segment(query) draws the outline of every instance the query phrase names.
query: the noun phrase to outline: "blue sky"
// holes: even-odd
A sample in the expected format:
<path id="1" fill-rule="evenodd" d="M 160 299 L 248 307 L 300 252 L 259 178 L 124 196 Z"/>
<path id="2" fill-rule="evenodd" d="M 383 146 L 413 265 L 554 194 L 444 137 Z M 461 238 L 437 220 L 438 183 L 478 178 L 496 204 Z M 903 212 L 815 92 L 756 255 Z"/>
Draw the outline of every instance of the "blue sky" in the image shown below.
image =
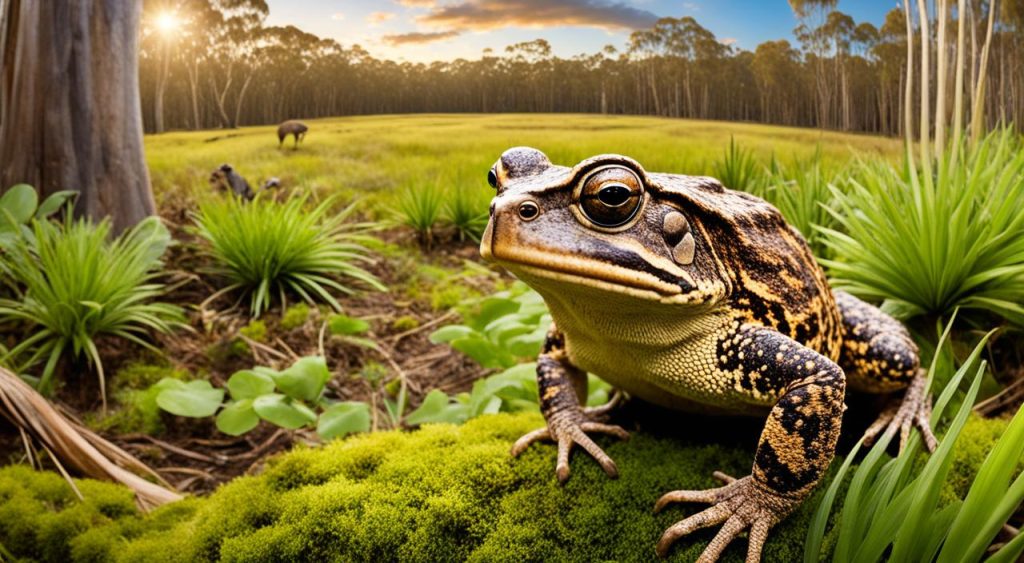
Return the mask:
<path id="1" fill-rule="evenodd" d="M 765 40 L 784 38 L 793 41 L 792 30 L 797 22 L 786 0 L 375 0 L 267 0 L 270 8 L 268 25 L 292 25 L 324 37 L 332 37 L 346 46 L 358 43 L 376 57 L 414 61 L 449 60 L 461 57 L 475 59 L 488 47 L 500 52 L 509 44 L 543 38 L 550 42 L 556 55 L 567 57 L 581 53 L 593 53 L 610 44 L 622 50 L 631 30 L 657 17 L 691 15 L 721 40 L 749 50 Z M 867 21 L 880 26 L 886 12 L 897 6 L 897 0 L 840 0 L 838 9 L 851 15 L 857 22 Z"/>

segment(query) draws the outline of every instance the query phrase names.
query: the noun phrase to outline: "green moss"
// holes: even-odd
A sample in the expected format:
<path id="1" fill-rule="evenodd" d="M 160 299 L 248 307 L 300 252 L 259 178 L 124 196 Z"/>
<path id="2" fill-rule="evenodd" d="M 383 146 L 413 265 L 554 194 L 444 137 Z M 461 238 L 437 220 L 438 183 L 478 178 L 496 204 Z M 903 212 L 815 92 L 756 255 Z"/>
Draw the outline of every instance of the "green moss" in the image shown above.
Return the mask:
<path id="1" fill-rule="evenodd" d="M 310 308 L 308 304 L 301 302 L 288 308 L 282 315 L 280 322 L 280 326 L 282 330 L 289 331 L 300 327 L 305 324 L 309 317 L 310 313 Z"/>
<path id="2" fill-rule="evenodd" d="M 480 291 L 465 285 L 458 283 L 453 283 L 448 285 L 442 284 L 433 288 L 431 292 L 431 306 L 435 311 L 439 311 L 451 309 L 468 302 L 478 300 L 483 295 Z"/>
<path id="3" fill-rule="evenodd" d="M 256 319 L 252 321 L 246 326 L 239 330 L 239 334 L 255 342 L 266 342 L 268 335 L 268 330 L 264 321 Z M 231 342 L 230 351 L 232 355 L 241 356 L 249 353 L 249 346 L 245 340 L 239 338 Z"/>
<path id="4" fill-rule="evenodd" d="M 572 462 L 572 477 L 563 488 L 554 479 L 555 447 L 533 446 L 517 460 L 507 454 L 515 438 L 543 423 L 538 414 L 482 416 L 462 426 L 428 425 L 413 433 L 386 432 L 340 440 L 319 448 L 300 448 L 270 461 L 261 476 L 239 478 L 208 497 L 170 505 L 142 518 L 132 508 L 130 496 L 118 487 L 82 481 L 88 502 L 78 503 L 58 476 L 17 467 L 0 469 L 0 543 L 19 558 L 85 561 L 190 561 L 403 560 L 414 561 L 651 560 L 655 543 L 665 528 L 701 508 L 695 505 L 674 506 L 655 516 L 652 503 L 667 490 L 716 486 L 710 474 L 719 469 L 738 476 L 749 471 L 751 452 L 743 448 L 637 433 L 627 442 L 597 439 L 618 464 L 621 478 L 609 480 L 592 460 L 577 451 Z M 772 531 L 763 559 L 773 561 L 800 561 L 807 523 L 820 498 L 821 490 Z M 693 561 L 716 532 L 711 528 L 678 541 L 672 560 Z M 990 421 L 972 420 L 965 431 L 982 453 L 998 433 Z M 723 561 L 741 561 L 747 544 L 740 539 L 727 549 Z M 953 471 L 965 480 L 980 461 L 969 455 Z"/>
<path id="5" fill-rule="evenodd" d="M 170 378 L 183 380 L 188 379 L 188 372 L 174 367 L 166 363 L 133 363 L 119 370 L 112 379 L 112 386 L 113 390 L 122 389 L 133 389 L 137 390 L 147 388 L 164 378 Z"/>
<path id="6" fill-rule="evenodd" d="M 420 323 L 418 319 L 410 315 L 406 315 L 397 318 L 392 321 L 391 326 L 392 329 L 397 332 L 405 332 L 419 327 Z"/>
<path id="7" fill-rule="evenodd" d="M 246 326 L 239 330 L 239 334 L 257 342 L 266 342 L 268 331 L 265 322 L 262 320 L 254 320 Z"/>

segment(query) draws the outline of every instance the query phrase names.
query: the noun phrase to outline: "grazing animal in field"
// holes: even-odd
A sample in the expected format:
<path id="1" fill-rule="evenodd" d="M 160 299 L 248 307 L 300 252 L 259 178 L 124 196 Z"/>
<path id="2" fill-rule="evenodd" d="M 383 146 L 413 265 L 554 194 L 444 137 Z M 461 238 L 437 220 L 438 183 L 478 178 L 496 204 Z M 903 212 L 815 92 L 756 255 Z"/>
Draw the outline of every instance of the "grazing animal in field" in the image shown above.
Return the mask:
<path id="1" fill-rule="evenodd" d="M 280 124 L 278 128 L 279 148 L 283 145 L 284 140 L 291 134 L 294 138 L 294 144 L 293 149 L 297 149 L 297 145 L 302 141 L 309 128 L 303 123 L 295 120 L 289 120 Z"/>
<path id="2" fill-rule="evenodd" d="M 248 201 L 252 200 L 258 192 L 268 189 L 280 187 L 281 183 L 279 179 L 275 177 L 268 179 L 256 192 L 252 189 L 249 183 L 228 164 L 223 164 L 212 172 L 209 181 L 214 188 L 221 191 L 229 192 Z"/>

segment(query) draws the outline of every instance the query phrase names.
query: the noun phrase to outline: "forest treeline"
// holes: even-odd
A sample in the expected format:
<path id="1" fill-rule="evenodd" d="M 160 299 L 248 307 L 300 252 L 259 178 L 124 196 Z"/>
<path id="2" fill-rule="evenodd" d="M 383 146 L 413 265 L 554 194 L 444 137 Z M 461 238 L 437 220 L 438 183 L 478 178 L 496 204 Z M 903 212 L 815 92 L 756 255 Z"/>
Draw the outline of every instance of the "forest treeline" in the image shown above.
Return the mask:
<path id="1" fill-rule="evenodd" d="M 479 59 L 415 63 L 376 59 L 358 45 L 347 46 L 291 27 L 265 26 L 268 8 L 264 0 L 146 0 L 140 55 L 140 85 L 147 132 L 276 123 L 285 119 L 362 114 L 433 112 L 569 112 L 652 115 L 688 118 L 748 121 L 896 135 L 903 133 L 908 26 L 902 7 L 889 12 L 880 28 L 836 10 L 836 0 L 789 1 L 800 23 L 795 30 L 798 44 L 783 40 L 764 42 L 751 51 L 728 45 L 691 17 L 661 19 L 650 29 L 634 31 L 624 49 L 609 45 L 600 52 L 567 58 L 556 57 L 544 39 L 511 45 L 502 51 L 485 50 Z M 966 84 L 975 84 L 974 76 L 986 76 L 982 89 L 964 87 L 967 103 L 984 96 L 986 125 L 1024 122 L 1024 0 L 1009 0 L 995 4 L 990 53 L 983 53 L 993 0 L 968 0 L 966 14 L 957 14 L 955 1 L 943 16 L 949 23 L 966 16 Z M 932 32 L 931 50 L 955 51 L 955 36 L 940 47 Z M 910 30 L 918 29 L 912 9 Z M 978 71 L 987 60 L 988 73 Z"/>

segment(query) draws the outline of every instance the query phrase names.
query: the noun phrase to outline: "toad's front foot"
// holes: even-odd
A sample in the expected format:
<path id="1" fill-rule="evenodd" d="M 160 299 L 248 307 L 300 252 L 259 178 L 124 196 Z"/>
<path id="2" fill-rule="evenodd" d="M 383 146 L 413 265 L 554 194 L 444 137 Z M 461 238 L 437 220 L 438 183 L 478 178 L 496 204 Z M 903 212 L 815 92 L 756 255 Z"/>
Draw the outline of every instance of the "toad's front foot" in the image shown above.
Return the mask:
<path id="1" fill-rule="evenodd" d="M 925 447 L 929 453 L 933 452 L 938 444 L 930 426 L 930 421 L 932 409 L 930 396 L 926 392 L 927 377 L 924 370 L 920 370 L 906 390 L 902 401 L 894 404 L 883 412 L 871 426 L 864 433 L 864 443 L 870 445 L 883 431 L 890 432 L 900 431 L 900 451 L 903 450 L 909 438 L 911 427 L 916 427 L 921 433 Z"/>
<path id="2" fill-rule="evenodd" d="M 619 475 L 614 461 L 585 433 L 590 432 L 609 434 L 625 440 L 629 437 L 628 432 L 619 426 L 601 423 L 577 407 L 553 413 L 547 419 L 547 427 L 525 434 L 512 446 L 511 455 L 517 456 L 527 449 L 532 443 L 541 440 L 549 440 L 556 441 L 558 445 L 558 455 L 556 467 L 556 474 L 560 483 L 564 483 L 570 475 L 569 460 L 570 453 L 574 444 L 578 444 L 592 456 L 610 477 L 614 478 Z"/>
<path id="3" fill-rule="evenodd" d="M 782 496 L 754 481 L 751 475 L 738 480 L 716 472 L 715 477 L 727 483 L 722 487 L 705 490 L 684 490 L 667 493 L 658 500 L 655 507 L 655 513 L 674 502 L 692 502 L 709 503 L 714 506 L 676 523 L 665 531 L 656 548 L 659 557 L 666 557 L 673 543 L 680 538 L 696 530 L 722 523 L 721 528 L 702 553 L 697 562 L 704 563 L 715 562 L 731 541 L 745 529 L 750 528 L 747 563 L 759 561 L 763 545 L 771 528 L 800 504 L 802 498 Z"/>

